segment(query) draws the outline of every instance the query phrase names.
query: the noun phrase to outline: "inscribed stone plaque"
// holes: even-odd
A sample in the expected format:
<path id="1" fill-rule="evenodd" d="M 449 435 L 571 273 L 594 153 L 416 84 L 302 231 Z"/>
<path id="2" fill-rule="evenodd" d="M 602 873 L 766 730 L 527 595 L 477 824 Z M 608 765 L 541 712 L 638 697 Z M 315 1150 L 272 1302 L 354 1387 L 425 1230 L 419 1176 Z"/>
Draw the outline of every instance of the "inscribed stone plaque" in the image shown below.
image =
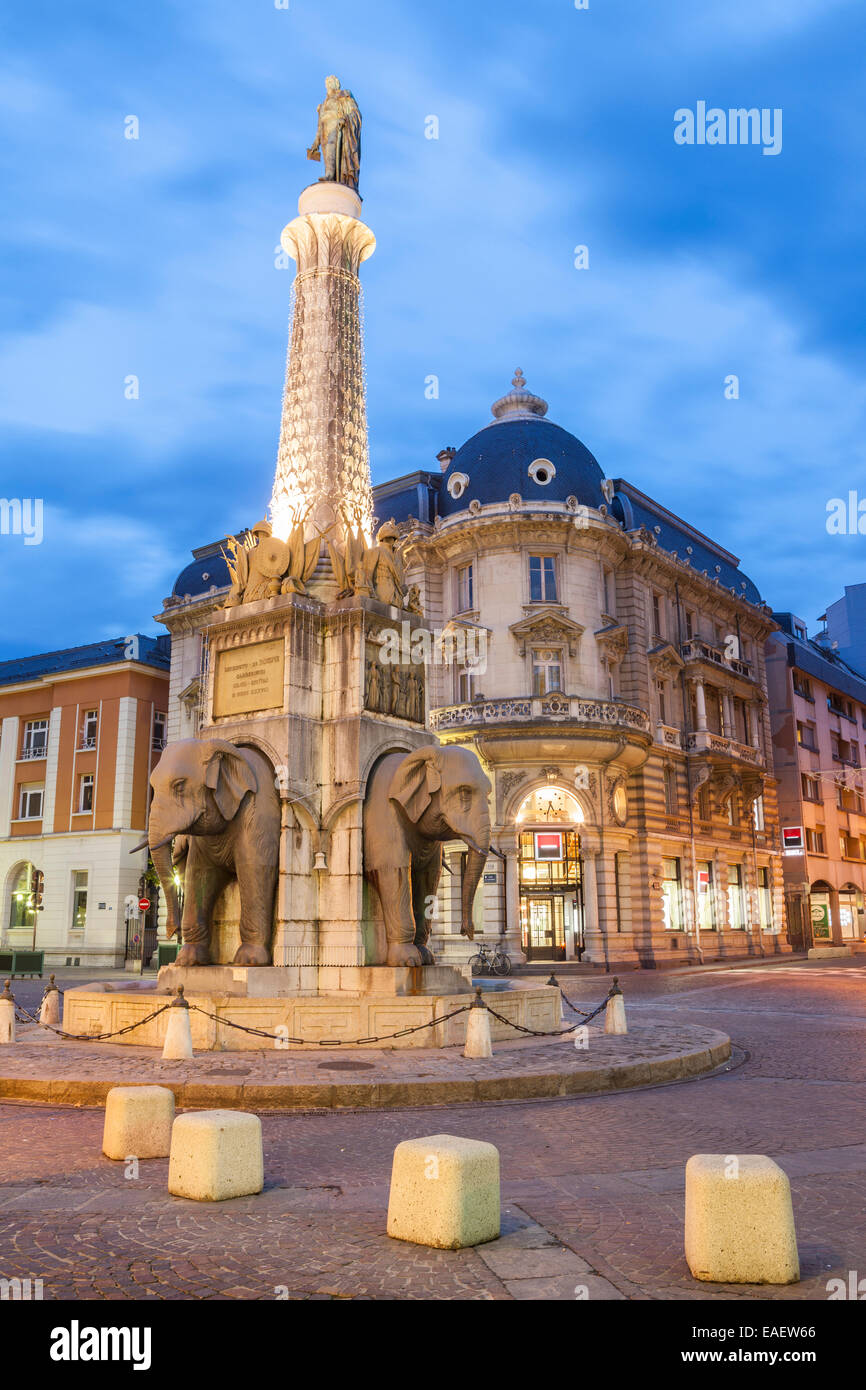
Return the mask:
<path id="1" fill-rule="evenodd" d="M 214 685 L 213 718 L 283 707 L 284 639 L 280 638 L 218 652 Z"/>

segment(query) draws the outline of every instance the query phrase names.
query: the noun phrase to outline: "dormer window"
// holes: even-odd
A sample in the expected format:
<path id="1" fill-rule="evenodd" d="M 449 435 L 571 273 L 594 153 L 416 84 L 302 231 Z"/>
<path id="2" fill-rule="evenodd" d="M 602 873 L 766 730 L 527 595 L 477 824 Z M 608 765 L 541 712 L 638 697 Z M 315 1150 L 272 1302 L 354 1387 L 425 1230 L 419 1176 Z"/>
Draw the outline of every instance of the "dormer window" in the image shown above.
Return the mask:
<path id="1" fill-rule="evenodd" d="M 544 458 L 540 458 L 533 461 L 530 465 L 528 471 L 530 478 L 539 485 L 544 486 L 550 483 L 555 476 L 556 472 L 555 465 L 549 460 Z"/>
<path id="2" fill-rule="evenodd" d="M 470 479 L 465 473 L 459 472 L 455 472 L 449 479 L 447 485 L 447 490 L 450 496 L 455 500 L 459 500 L 463 495 L 468 487 Z"/>

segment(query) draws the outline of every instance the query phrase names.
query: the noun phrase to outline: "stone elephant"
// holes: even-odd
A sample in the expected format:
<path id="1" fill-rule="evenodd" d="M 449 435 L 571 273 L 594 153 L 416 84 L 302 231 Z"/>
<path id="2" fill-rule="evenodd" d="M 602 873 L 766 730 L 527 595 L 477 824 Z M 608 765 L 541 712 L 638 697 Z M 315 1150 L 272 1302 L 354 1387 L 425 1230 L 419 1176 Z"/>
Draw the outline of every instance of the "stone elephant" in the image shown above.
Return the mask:
<path id="1" fill-rule="evenodd" d="M 394 753 L 385 756 L 375 768 L 369 782 L 363 810 L 363 873 L 376 892 L 381 904 L 388 946 L 387 963 L 392 966 L 432 965 L 434 958 L 427 945 L 431 926 L 429 907 L 437 891 L 442 865 L 442 842 L 462 838 L 469 850 L 462 888 L 461 932 L 471 939 L 474 933 L 471 916 L 473 900 L 489 850 L 491 833 L 488 804 L 491 785 L 474 753 L 458 746 L 425 746 L 408 754 Z"/>
<path id="2" fill-rule="evenodd" d="M 212 913 L 219 894 L 231 879 L 237 877 L 240 900 L 240 946 L 233 960 L 234 965 L 263 966 L 270 964 L 280 837 L 280 805 L 271 764 L 260 752 L 217 739 L 190 739 L 168 744 L 151 776 L 153 795 L 149 819 L 147 844 L 167 902 L 169 935 L 181 929 L 183 944 L 175 963 L 182 966 L 205 965 L 211 962 Z M 179 900 L 173 876 L 174 864 L 185 857 L 183 917 L 179 920 Z"/>

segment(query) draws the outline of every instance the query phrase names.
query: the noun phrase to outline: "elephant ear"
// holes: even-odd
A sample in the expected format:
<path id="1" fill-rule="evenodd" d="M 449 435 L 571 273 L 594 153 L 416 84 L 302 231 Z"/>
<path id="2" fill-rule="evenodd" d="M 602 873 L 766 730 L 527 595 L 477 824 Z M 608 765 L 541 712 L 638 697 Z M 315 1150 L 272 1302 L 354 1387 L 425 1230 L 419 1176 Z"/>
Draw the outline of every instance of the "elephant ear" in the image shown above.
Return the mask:
<path id="1" fill-rule="evenodd" d="M 439 764 L 439 748 L 421 748 L 405 757 L 399 765 L 392 780 L 389 793 L 390 799 L 399 803 L 411 822 L 417 823 L 429 806 L 434 792 L 438 791 L 441 785 L 441 776 Z"/>
<path id="2" fill-rule="evenodd" d="M 258 783 L 252 768 L 234 745 L 225 742 L 217 744 L 214 752 L 207 766 L 206 784 L 213 792 L 216 804 L 222 817 L 229 822 L 235 816 L 245 793 L 258 791 Z"/>

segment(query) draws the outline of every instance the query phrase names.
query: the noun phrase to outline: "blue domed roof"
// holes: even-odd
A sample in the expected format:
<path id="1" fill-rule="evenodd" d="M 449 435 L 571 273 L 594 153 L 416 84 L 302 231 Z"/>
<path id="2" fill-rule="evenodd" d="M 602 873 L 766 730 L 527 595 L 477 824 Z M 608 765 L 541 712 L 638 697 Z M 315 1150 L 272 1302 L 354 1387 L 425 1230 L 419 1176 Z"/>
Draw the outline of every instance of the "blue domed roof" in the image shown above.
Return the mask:
<path id="1" fill-rule="evenodd" d="M 231 582 L 226 561 L 218 549 L 207 554 L 199 556 L 183 569 L 173 586 L 173 595 L 182 599 L 206 594 L 212 587 L 221 588 L 228 586 Z"/>
<path id="2" fill-rule="evenodd" d="M 515 492 L 527 501 L 562 503 L 571 495 L 580 503 L 596 508 L 603 503 L 601 484 L 605 474 L 592 454 L 575 436 L 545 418 L 547 403 L 525 391 L 521 372 L 515 374 L 512 391 L 493 405 L 494 421 L 471 437 L 453 456 L 442 480 L 437 509 L 444 518 L 466 509 L 473 499 L 485 504 L 505 502 Z M 458 473 L 469 479 L 467 485 L 456 479 Z M 540 466 L 531 473 L 530 468 L 537 460 Z M 543 467 L 545 460 L 553 469 Z"/>

